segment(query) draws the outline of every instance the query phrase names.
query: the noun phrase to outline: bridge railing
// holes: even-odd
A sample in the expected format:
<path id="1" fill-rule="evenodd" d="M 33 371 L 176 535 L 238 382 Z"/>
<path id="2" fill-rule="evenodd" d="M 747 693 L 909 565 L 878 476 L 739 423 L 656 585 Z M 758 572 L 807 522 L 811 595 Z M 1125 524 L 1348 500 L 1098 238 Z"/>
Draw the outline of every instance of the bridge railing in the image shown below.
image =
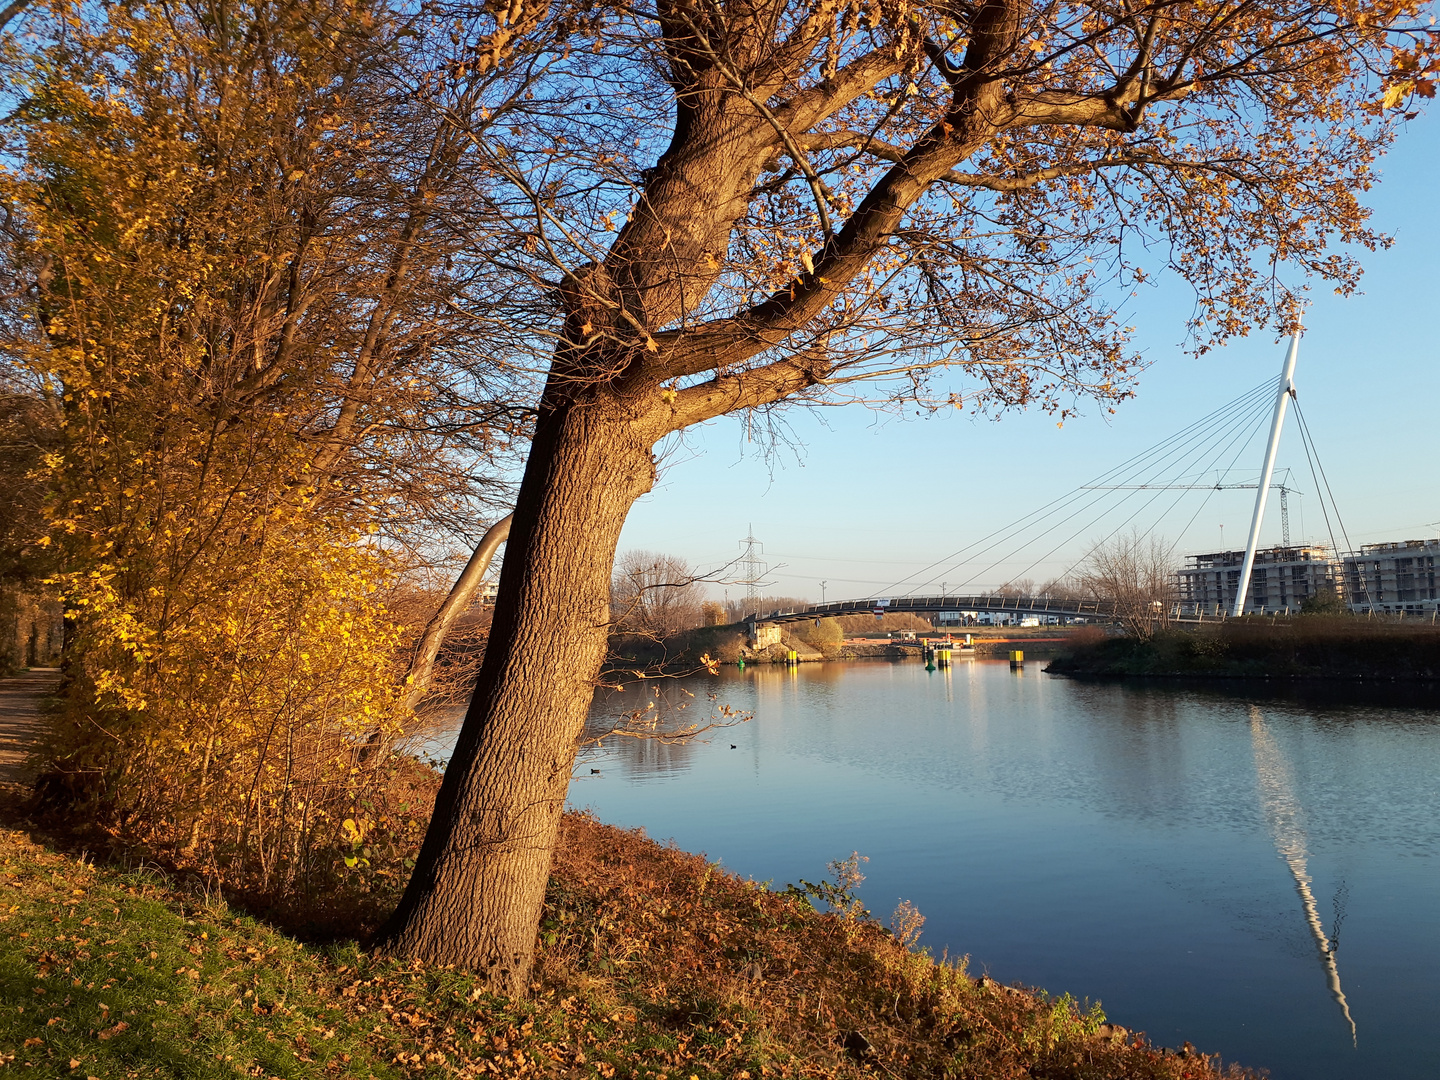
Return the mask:
<path id="1" fill-rule="evenodd" d="M 790 610 L 746 615 L 746 621 L 778 622 L 878 612 L 911 613 L 963 612 L 1050 615 L 1077 617 L 1116 618 L 1117 606 L 1110 601 L 1048 597 L 980 595 L 966 596 L 874 598 L 839 601 Z"/>

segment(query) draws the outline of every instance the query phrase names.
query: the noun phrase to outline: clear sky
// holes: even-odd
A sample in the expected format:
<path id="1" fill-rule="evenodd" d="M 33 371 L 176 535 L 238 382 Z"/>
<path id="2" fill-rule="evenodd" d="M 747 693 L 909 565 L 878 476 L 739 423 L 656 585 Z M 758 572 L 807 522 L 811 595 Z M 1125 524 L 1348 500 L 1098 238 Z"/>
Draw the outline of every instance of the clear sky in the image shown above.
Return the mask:
<path id="1" fill-rule="evenodd" d="M 729 417 L 690 433 L 668 462 L 655 489 L 633 509 L 619 546 L 676 554 L 710 571 L 735 559 L 751 525 L 772 568 L 768 593 L 814 598 L 840 599 L 903 594 L 929 581 L 977 591 L 1022 576 L 1042 582 L 1064 571 L 1126 516 L 1077 518 L 993 567 L 1018 541 L 964 566 L 957 557 L 919 574 L 920 569 L 1025 515 L 1209 414 L 1261 381 L 1278 379 L 1286 347 L 1269 333 L 1252 335 L 1197 360 L 1181 350 L 1189 294 L 1164 285 L 1139 299 L 1137 342 L 1150 366 L 1140 377 L 1138 396 L 1107 417 L 1093 404 L 1061 428 L 1043 412 L 1011 412 L 997 422 L 955 414 L 904 421 L 857 406 L 788 412 L 794 446 L 774 449 L 746 441 L 744 418 Z M 1362 294 L 1343 299 L 1317 288 L 1296 370 L 1297 393 L 1352 544 L 1440 536 L 1440 221 L 1435 207 L 1440 161 L 1440 116 L 1413 121 L 1381 165 L 1383 182 L 1369 195 L 1376 225 L 1397 239 L 1391 250 L 1365 254 Z M 1221 549 L 1243 546 L 1255 492 L 1233 490 L 1185 495 L 1157 529 L 1181 554 Z M 1325 524 L 1292 412 L 1276 462 L 1301 494 L 1290 496 L 1291 542 L 1327 542 Z M 1260 470 L 1264 436 L 1261 431 L 1228 479 L 1253 482 Z M 1280 542 L 1279 500 L 1271 493 L 1261 543 Z M 743 596 L 744 586 L 716 584 L 713 595 Z"/>

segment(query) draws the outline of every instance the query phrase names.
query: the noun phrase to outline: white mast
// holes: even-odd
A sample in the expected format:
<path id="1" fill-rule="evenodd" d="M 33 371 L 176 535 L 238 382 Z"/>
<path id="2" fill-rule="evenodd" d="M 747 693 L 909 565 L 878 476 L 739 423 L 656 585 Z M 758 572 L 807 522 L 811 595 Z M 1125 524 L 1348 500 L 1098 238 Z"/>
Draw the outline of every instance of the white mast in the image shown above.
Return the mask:
<path id="1" fill-rule="evenodd" d="M 1301 331 L 1297 330 L 1292 337 L 1282 372 L 1262 474 L 1258 485 L 1256 501 L 1236 595 L 1231 614 L 1238 617 L 1242 614 L 1251 578 L 1262 520 L 1288 402 L 1294 387 L 1293 377 Z"/>

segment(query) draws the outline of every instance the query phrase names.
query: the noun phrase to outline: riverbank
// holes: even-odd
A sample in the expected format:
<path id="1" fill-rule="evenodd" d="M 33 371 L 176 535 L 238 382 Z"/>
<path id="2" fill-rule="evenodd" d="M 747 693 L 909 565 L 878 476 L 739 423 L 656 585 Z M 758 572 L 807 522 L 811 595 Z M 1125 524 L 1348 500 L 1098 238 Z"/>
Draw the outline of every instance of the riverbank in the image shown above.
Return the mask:
<path id="1" fill-rule="evenodd" d="M 1165 1051 L 1065 999 L 969 976 L 963 960 L 937 960 L 910 949 L 872 920 L 815 912 L 801 891 L 775 892 L 723 872 L 703 859 L 571 813 L 565 820 L 541 930 L 535 982 L 527 1002 L 491 998 L 464 972 L 376 959 L 349 940 L 308 946 L 229 907 L 212 893 L 185 890 L 153 869 L 122 871 L 49 850 L 16 831 L 0 830 L 0 883 L 7 895 L 0 962 L 0 1060 L 40 1076 L 526 1077 L 543 1076 L 622 1078 L 904 1077 L 1193 1078 L 1246 1075 L 1189 1050 Z"/>
<path id="2" fill-rule="evenodd" d="M 1051 673 L 1084 678 L 1122 678 L 1341 680 L 1361 682 L 1440 682 L 1440 628 L 1428 624 L 1378 623 L 1355 617 L 1299 616 L 1288 618 L 1251 617 L 1208 626 L 1161 631 L 1150 639 L 1094 636 L 1080 640 L 1045 669 Z"/>

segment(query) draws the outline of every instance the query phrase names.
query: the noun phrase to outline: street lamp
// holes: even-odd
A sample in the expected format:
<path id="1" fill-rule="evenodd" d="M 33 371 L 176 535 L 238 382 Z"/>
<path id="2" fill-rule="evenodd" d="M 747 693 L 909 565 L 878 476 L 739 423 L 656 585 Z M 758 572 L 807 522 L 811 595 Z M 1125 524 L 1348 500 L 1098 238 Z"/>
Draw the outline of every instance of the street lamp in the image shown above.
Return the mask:
<path id="1" fill-rule="evenodd" d="M 827 581 L 821 581 L 820 585 L 822 592 L 822 607 L 825 603 L 825 595 L 826 587 L 828 583 Z"/>

